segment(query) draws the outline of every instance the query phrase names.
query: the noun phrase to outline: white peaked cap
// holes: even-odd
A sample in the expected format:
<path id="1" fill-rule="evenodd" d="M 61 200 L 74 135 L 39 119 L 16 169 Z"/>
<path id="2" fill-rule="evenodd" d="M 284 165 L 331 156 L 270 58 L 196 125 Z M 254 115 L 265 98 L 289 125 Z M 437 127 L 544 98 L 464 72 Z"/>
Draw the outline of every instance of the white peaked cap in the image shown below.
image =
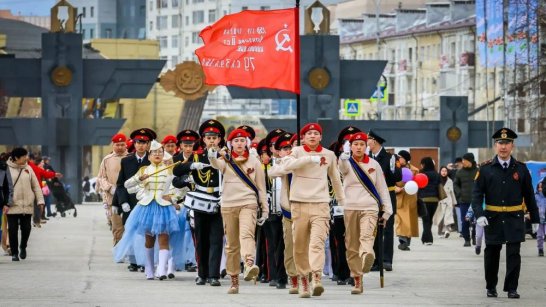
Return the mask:
<path id="1" fill-rule="evenodd" d="M 156 141 L 157 140 L 152 140 L 150 147 L 150 150 L 157 150 L 161 148 L 162 148 L 162 144 Z"/>
<path id="2" fill-rule="evenodd" d="M 171 159 L 172 157 L 172 155 L 165 151 L 164 153 L 163 160 L 163 161 L 167 161 Z"/>

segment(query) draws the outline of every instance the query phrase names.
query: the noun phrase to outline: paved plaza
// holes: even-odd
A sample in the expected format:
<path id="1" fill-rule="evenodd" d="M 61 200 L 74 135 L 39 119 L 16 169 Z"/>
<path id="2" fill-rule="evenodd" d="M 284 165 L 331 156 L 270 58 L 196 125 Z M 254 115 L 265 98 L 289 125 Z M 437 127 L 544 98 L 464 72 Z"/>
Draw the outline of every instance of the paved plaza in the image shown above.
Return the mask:
<path id="1" fill-rule="evenodd" d="M 451 305 L 476 306 L 481 305 L 544 306 L 546 299 L 546 258 L 537 257 L 536 242 L 531 240 L 522 245 L 522 269 L 518 291 L 523 297 L 519 300 L 510 300 L 502 290 L 504 271 L 504 259 L 502 259 L 499 286 L 499 299 L 485 298 L 485 282 L 483 276 L 483 258 L 474 254 L 474 248 L 462 248 L 463 241 L 454 234 L 448 239 L 436 239 L 433 246 L 423 246 L 418 239 L 412 243 L 411 252 L 395 251 L 394 272 L 385 272 L 385 288 L 379 288 L 379 273 L 373 272 L 364 277 L 364 295 L 350 295 L 351 286 L 339 286 L 329 280 L 325 280 L 325 293 L 320 297 L 301 299 L 285 290 L 278 290 L 267 285 L 242 282 L 239 295 L 227 295 L 229 280 L 224 278 L 222 287 L 198 286 L 194 284 L 195 273 L 178 272 L 175 281 L 146 281 L 142 273 L 127 272 L 126 265 L 112 262 L 111 249 L 112 238 L 107 226 L 102 205 L 96 204 L 78 205 L 78 217 L 54 218 L 40 229 L 33 228 L 28 249 L 28 258 L 17 263 L 7 256 L 0 256 L 0 306 L 193 306 L 310 306 L 389 305 L 396 306 Z"/>

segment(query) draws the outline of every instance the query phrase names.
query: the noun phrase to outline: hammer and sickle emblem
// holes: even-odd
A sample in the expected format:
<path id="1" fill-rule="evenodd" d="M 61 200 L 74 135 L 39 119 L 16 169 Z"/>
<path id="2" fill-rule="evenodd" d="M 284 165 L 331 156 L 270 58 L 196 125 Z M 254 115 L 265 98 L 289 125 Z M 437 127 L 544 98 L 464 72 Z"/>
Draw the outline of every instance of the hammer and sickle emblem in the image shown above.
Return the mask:
<path id="1" fill-rule="evenodd" d="M 283 29 L 277 32 L 275 36 L 276 47 L 276 51 L 288 51 L 292 53 L 293 51 L 292 46 L 288 43 L 292 42 L 288 33 L 285 33 L 289 31 L 287 28 L 287 25 L 285 25 L 285 29 Z"/>

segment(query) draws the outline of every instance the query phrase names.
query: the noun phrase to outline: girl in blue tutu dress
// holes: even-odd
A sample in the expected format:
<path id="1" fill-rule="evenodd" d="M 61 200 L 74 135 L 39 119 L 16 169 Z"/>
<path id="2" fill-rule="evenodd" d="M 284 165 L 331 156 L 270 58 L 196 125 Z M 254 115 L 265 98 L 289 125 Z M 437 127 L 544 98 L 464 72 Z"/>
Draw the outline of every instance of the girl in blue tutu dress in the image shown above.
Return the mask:
<path id="1" fill-rule="evenodd" d="M 157 274 L 160 280 L 167 279 L 167 265 L 171 253 L 174 261 L 183 263 L 182 255 L 183 251 L 183 238 L 176 209 L 171 201 L 170 188 L 173 177 L 171 168 L 167 168 L 163 161 L 164 150 L 161 144 L 153 140 L 150 147 L 149 155 L 150 165 L 142 167 L 134 176 L 127 180 L 124 184 L 128 191 L 137 194 L 138 203 L 127 220 L 123 237 L 114 250 L 114 258 L 119 261 L 129 253 L 132 246 L 137 260 L 144 258 L 145 274 L 148 280 L 154 279 L 154 249 L 157 239 L 159 248 L 157 266 Z M 144 241 L 144 251 L 142 247 L 142 241 Z"/>

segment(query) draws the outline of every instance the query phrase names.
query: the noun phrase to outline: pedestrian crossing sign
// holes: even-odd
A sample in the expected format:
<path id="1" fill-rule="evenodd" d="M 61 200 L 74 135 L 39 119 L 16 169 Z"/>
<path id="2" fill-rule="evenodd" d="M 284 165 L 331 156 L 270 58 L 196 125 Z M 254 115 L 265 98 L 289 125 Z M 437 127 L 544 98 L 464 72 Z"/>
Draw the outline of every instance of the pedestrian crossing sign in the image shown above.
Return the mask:
<path id="1" fill-rule="evenodd" d="M 361 101 L 356 99 L 348 99 L 344 101 L 344 115 L 349 117 L 350 116 L 359 116 L 361 113 Z"/>

